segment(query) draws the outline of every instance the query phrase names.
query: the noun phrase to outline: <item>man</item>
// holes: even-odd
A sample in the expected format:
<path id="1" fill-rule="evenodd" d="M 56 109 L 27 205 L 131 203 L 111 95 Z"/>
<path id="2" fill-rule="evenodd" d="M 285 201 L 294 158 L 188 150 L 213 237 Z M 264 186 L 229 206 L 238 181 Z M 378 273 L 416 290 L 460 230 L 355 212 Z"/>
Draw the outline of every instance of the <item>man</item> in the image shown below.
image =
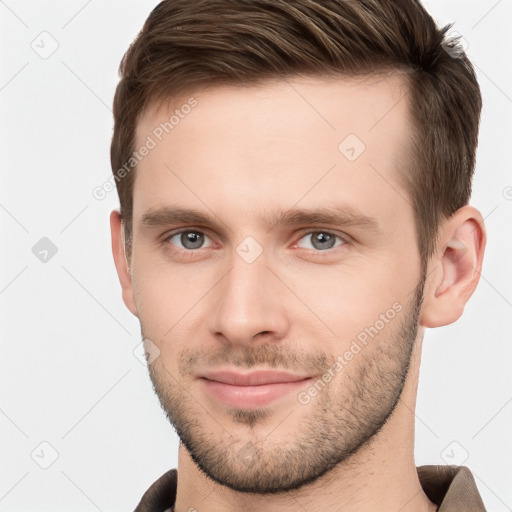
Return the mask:
<path id="1" fill-rule="evenodd" d="M 466 467 L 414 466 L 414 412 L 424 330 L 456 322 L 478 282 L 486 240 L 482 215 L 469 204 L 481 105 L 479 88 L 467 57 L 415 0 L 271 0 L 167 0 L 156 6 L 124 58 L 114 102 L 115 124 L 111 157 L 122 209 L 111 214 L 112 246 L 125 304 L 139 318 L 152 382 L 163 408 L 180 437 L 178 468 L 163 475 L 145 494 L 136 511 L 368 511 L 485 510 L 470 472 Z"/>

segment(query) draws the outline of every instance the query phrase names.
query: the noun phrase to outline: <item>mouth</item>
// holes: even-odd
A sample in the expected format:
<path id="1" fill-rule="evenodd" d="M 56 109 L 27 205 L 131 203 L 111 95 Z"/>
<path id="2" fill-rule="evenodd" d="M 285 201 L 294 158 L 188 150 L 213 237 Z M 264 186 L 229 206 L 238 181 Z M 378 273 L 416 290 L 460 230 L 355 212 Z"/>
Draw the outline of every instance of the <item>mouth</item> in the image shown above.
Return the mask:
<path id="1" fill-rule="evenodd" d="M 305 386 L 313 379 L 309 376 L 297 375 L 280 371 L 255 371 L 247 374 L 226 370 L 225 371 L 207 372 L 200 376 L 200 380 L 206 393 L 215 399 L 233 407 L 254 409 L 265 406 Z"/>

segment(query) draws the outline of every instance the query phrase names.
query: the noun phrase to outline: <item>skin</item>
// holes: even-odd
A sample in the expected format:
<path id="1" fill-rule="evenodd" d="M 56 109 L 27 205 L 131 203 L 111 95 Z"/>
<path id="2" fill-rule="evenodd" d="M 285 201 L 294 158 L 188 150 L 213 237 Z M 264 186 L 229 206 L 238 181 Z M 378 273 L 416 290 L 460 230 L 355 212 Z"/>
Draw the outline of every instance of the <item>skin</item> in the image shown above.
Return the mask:
<path id="1" fill-rule="evenodd" d="M 311 77 L 265 83 L 247 88 L 225 86 L 205 89 L 194 95 L 199 105 L 138 164 L 134 189 L 133 246 L 130 262 L 125 256 L 119 211 L 111 214 L 112 248 L 126 306 L 140 319 L 143 337 L 150 340 L 150 375 L 163 407 L 180 436 L 176 511 L 228 511 L 351 510 L 435 511 L 435 506 L 421 490 L 414 463 L 414 413 L 424 328 L 450 324 L 459 318 L 478 281 L 485 245 L 485 232 L 481 213 L 465 205 L 439 227 L 438 247 L 422 276 L 411 201 L 400 175 L 407 170 L 404 150 L 411 130 L 406 84 L 399 74 L 379 78 L 326 80 Z M 207 369 L 281 369 L 319 380 L 365 328 L 376 325 L 382 314 L 389 320 L 307 404 L 298 399 L 298 391 L 307 391 L 312 383 L 258 409 L 230 407 L 209 395 L 198 376 Z M 267 218 L 292 208 L 310 210 L 335 207 L 374 220 L 370 222 L 310 222 L 267 224 Z M 139 144 L 187 98 L 165 104 L 151 105 L 141 118 L 136 132 Z M 212 218 L 206 223 L 163 220 L 162 208 L 195 209 Z M 367 148 L 352 162 L 337 148 L 348 134 L 355 134 Z M 200 234 L 198 249 L 187 249 L 179 235 L 186 229 Z M 312 233 L 335 236 L 334 246 L 317 245 L 311 237 Z M 264 251 L 249 264 L 240 248 L 253 255 L 256 246 Z"/>

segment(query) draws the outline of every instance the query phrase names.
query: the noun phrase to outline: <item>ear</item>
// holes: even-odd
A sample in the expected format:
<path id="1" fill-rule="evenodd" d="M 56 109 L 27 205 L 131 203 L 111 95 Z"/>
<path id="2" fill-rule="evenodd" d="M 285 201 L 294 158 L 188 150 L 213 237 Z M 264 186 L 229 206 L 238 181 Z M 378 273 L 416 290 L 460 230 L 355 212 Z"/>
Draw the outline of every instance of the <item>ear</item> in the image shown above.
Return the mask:
<path id="1" fill-rule="evenodd" d="M 116 210 L 111 212 L 110 219 L 112 247 L 113 256 L 117 272 L 122 289 L 122 297 L 125 304 L 130 311 L 137 317 L 138 314 L 129 266 L 126 256 L 123 234 L 123 227 L 120 212 Z"/>
<path id="2" fill-rule="evenodd" d="M 429 261 L 422 309 L 420 314 L 419 323 L 425 327 L 437 327 L 453 323 L 461 316 L 465 306 L 477 286 L 480 276 L 486 242 L 486 235 L 483 217 L 478 210 L 470 206 L 464 206 L 443 222 L 439 228 L 437 250 Z"/>

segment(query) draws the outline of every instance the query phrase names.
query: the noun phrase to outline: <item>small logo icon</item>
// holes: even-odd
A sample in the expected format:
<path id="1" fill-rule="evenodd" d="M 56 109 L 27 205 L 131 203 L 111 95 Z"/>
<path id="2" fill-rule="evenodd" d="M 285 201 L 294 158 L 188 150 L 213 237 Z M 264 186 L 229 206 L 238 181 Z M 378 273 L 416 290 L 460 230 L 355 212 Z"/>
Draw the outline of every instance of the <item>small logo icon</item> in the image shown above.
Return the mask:
<path id="1" fill-rule="evenodd" d="M 245 466 L 250 467 L 254 464 L 256 456 L 256 451 L 254 446 L 250 441 L 238 452 L 237 457 Z"/>
<path id="2" fill-rule="evenodd" d="M 462 465 L 469 457 L 469 452 L 457 441 L 452 441 L 441 453 L 441 457 L 447 464 L 452 465 Z"/>
<path id="3" fill-rule="evenodd" d="M 43 31 L 32 41 L 30 45 L 32 49 L 38 56 L 44 60 L 48 59 L 58 49 L 59 45 L 58 41 L 49 33 L 47 31 Z"/>
<path id="4" fill-rule="evenodd" d="M 242 259 L 248 263 L 253 263 L 263 252 L 263 248 L 252 236 L 248 236 L 237 246 L 236 251 Z"/>
<path id="5" fill-rule="evenodd" d="M 338 149 L 341 154 L 351 162 L 355 161 L 365 150 L 367 148 L 360 138 L 355 135 L 356 134 L 351 133 L 338 145 Z"/>
<path id="6" fill-rule="evenodd" d="M 59 454 L 55 448 L 47 441 L 42 441 L 31 453 L 31 457 L 36 464 L 43 469 L 47 469 L 59 458 Z"/>
<path id="7" fill-rule="evenodd" d="M 46 263 L 52 259 L 58 251 L 57 247 L 48 237 L 42 237 L 32 248 L 32 252 L 42 263 Z"/>
<path id="8" fill-rule="evenodd" d="M 160 356 L 160 349 L 150 339 L 146 338 L 134 348 L 133 353 L 136 358 L 143 366 L 150 365 Z"/>

